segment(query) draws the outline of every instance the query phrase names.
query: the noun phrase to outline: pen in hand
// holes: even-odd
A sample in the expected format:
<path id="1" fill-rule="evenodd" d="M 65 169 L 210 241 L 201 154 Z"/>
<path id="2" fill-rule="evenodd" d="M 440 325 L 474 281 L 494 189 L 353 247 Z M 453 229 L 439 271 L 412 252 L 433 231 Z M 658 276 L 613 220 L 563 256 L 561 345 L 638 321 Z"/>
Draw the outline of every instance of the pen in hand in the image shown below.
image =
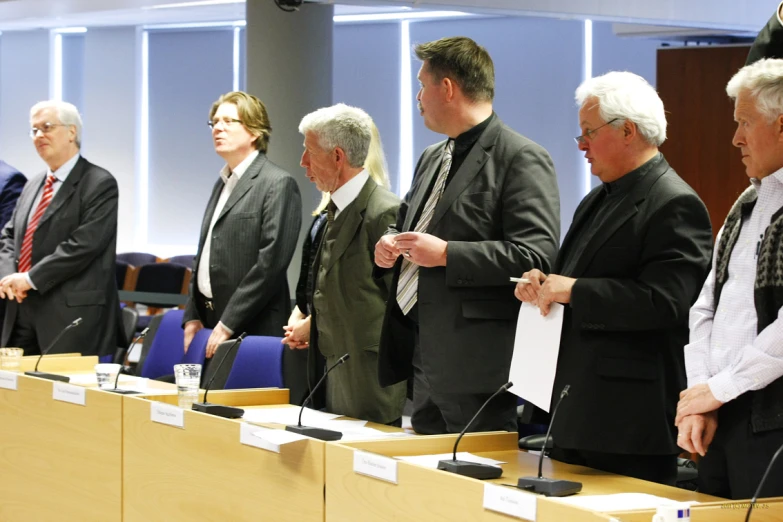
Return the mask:
<path id="1" fill-rule="evenodd" d="M 529 284 L 530 282 L 530 280 L 526 278 L 509 277 L 510 281 L 511 282 L 518 283 Z"/>

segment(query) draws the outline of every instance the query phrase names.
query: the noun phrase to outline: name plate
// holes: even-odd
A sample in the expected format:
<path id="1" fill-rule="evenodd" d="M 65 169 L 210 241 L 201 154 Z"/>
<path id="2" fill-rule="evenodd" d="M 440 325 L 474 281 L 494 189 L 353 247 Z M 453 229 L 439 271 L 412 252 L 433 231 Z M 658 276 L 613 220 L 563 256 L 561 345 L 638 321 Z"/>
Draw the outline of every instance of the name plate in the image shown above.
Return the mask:
<path id="1" fill-rule="evenodd" d="M 178 407 L 159 402 L 152 402 L 150 405 L 151 421 L 169 425 L 180 428 L 184 428 L 184 410 Z"/>
<path id="2" fill-rule="evenodd" d="M 86 388 L 69 384 L 64 382 L 54 381 L 53 384 L 53 399 L 58 401 L 67 402 L 79 405 L 85 406 L 86 402 Z"/>
<path id="3" fill-rule="evenodd" d="M 376 478 L 390 483 L 397 484 L 397 462 L 395 459 L 370 453 L 359 451 L 354 451 L 354 456 L 353 469 L 355 473 L 361 474 Z"/>
<path id="4" fill-rule="evenodd" d="M 12 390 L 18 390 L 18 374 L 14 372 L 4 371 L 0 370 L 0 388 Z"/>
<path id="5" fill-rule="evenodd" d="M 521 519 L 536 522 L 537 495 L 514 489 L 507 487 L 490 484 L 485 484 L 483 503 L 483 508 L 498 512 Z"/>

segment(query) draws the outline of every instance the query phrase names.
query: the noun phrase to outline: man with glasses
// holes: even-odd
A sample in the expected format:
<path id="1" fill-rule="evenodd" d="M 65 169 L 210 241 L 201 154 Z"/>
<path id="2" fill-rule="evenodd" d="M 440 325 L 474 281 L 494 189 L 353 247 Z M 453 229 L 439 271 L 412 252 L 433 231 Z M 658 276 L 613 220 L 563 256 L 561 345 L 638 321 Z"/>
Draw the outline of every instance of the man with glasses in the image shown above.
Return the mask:
<path id="1" fill-rule="evenodd" d="M 683 347 L 688 341 L 688 312 L 709 270 L 712 236 L 708 212 L 696 193 L 677 175 L 657 149 L 666 138 L 666 122 L 663 104 L 654 89 L 642 78 L 629 72 L 614 72 L 585 81 L 576 91 L 582 134 L 575 139 L 601 184 L 590 192 L 578 206 L 551 274 L 536 269 L 522 275 L 530 284 L 519 283 L 514 291 L 518 299 L 537 305 L 545 316 L 554 302 L 565 305 L 552 406 L 566 384 L 572 387 L 552 427 L 555 459 L 674 486 L 676 477 L 677 433 L 674 422 L 678 394 L 685 386 Z"/>
<path id="2" fill-rule="evenodd" d="M 245 332 L 251 335 L 281 336 L 281 325 L 286 324 L 291 306 L 286 273 L 297 243 L 302 218 L 300 193 L 295 180 L 290 174 L 269 160 L 266 155 L 271 129 L 265 106 L 257 97 L 243 92 L 231 92 L 221 96 L 212 106 L 208 121 L 216 153 L 226 161 L 214 186 L 204 215 L 183 324 L 185 331 L 184 350 L 187 351 L 196 332 L 205 327 L 213 329 L 207 344 L 207 358 L 211 358 L 220 343 Z M 286 349 L 287 357 L 301 358 L 301 369 L 305 368 L 306 356 Z M 294 371 L 296 364 L 284 365 L 287 371 Z M 292 401 L 295 394 L 303 390 L 292 390 Z"/>
<path id="3" fill-rule="evenodd" d="M 82 122 L 77 108 L 60 100 L 37 103 L 30 111 L 31 137 L 39 155 L 48 166 L 47 171 L 32 178 L 22 192 L 13 215 L 0 236 L 0 296 L 8 299 L 1 345 L 25 348 L 25 355 L 36 354 L 47 347 L 65 327 L 79 317 L 83 323 L 62 337 L 52 349 L 53 353 L 79 352 L 85 355 L 102 355 L 113 352 L 122 335 L 114 267 L 118 209 L 118 188 L 115 178 L 106 170 L 90 163 L 80 155 Z"/>

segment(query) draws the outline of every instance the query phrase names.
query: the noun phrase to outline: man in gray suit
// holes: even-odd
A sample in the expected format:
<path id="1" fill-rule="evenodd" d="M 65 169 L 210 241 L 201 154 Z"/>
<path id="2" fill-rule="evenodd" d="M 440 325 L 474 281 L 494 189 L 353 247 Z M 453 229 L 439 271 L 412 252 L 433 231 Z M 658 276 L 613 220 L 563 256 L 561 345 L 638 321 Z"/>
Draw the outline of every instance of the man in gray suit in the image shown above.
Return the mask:
<path id="1" fill-rule="evenodd" d="M 376 280 L 372 276 L 374 244 L 394 222 L 400 199 L 373 180 L 364 165 L 371 142 L 373 124 L 369 115 L 360 109 L 340 104 L 310 113 L 302 119 L 299 129 L 305 138 L 301 165 L 307 169 L 307 177 L 322 191 L 330 194 L 324 235 L 312 269 L 314 288 L 308 299 L 308 308 L 311 312 L 309 338 L 296 338 L 293 327 L 286 326 L 286 339 L 292 348 L 298 348 L 305 341 L 309 341 L 310 350 L 317 350 L 325 359 L 328 368 L 347 352 L 351 360 L 343 367 L 330 374 L 326 382 L 326 409 L 330 412 L 387 424 L 400 422 L 406 394 L 405 384 L 401 383 L 384 389 L 379 384 L 377 372 L 379 338 L 392 275 Z"/>
<path id="2" fill-rule="evenodd" d="M 101 355 L 113 353 L 121 336 L 118 296 L 115 279 L 115 250 L 117 229 L 118 187 L 112 174 L 80 157 L 82 119 L 74 105 L 58 101 L 37 103 L 31 110 L 31 137 L 38 153 L 48 166 L 48 171 L 32 178 L 23 190 L 14 213 L 0 235 L 0 295 L 10 300 L 5 316 L 1 345 L 25 348 L 25 354 L 35 354 L 46 348 L 64 327 L 81 316 L 83 325 L 65 335 L 51 351 L 55 353 L 80 352 L 85 355 Z"/>
<path id="3" fill-rule="evenodd" d="M 253 335 L 280 336 L 280 325 L 287 323 L 290 301 L 286 272 L 295 250 L 301 223 L 301 197 L 296 182 L 290 174 L 269 160 L 266 155 L 271 129 L 265 105 L 256 97 L 243 92 L 231 92 L 221 96 L 212 106 L 209 118 L 216 153 L 227 162 L 214 186 L 204 216 L 189 297 L 183 320 L 185 332 L 184 350 L 187 350 L 196 332 L 205 327 L 214 329 L 207 344 L 207 357 L 211 358 L 220 343 L 243 332 Z"/>
<path id="4" fill-rule="evenodd" d="M 417 99 L 426 127 L 449 138 L 425 150 L 417 166 L 412 187 L 400 206 L 396 224 L 376 243 L 375 262 L 380 269 L 393 269 L 394 277 L 379 350 L 380 383 L 387 386 L 414 376 L 412 427 L 421 434 L 459 432 L 492 393 L 508 380 L 518 306 L 510 292 L 509 277 L 534 268 L 550 269 L 559 241 L 559 195 L 552 160 L 543 148 L 504 125 L 493 111 L 494 66 L 486 50 L 466 37 L 453 37 L 415 46 L 416 55 L 423 63 L 418 76 L 421 87 Z M 516 398 L 508 393 L 494 399 L 471 428 L 477 431 L 503 429 L 516 432 Z"/>

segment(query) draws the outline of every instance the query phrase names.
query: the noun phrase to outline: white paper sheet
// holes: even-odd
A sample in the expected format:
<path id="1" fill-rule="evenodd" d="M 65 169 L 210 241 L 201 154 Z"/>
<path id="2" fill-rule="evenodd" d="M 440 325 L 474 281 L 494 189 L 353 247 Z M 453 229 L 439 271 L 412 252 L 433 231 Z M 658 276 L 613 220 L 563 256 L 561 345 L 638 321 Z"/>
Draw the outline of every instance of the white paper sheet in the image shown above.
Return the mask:
<path id="1" fill-rule="evenodd" d="M 665 506 L 681 504 L 696 504 L 699 502 L 679 502 L 663 497 L 648 494 L 638 493 L 618 493 L 620 494 L 597 495 L 576 495 L 568 497 L 556 498 L 551 499 L 554 500 L 586 509 L 599 512 L 642 510 L 654 509 L 660 506 Z"/>
<path id="2" fill-rule="evenodd" d="M 249 422 L 264 423 L 273 423 L 287 425 L 296 425 L 298 422 L 300 407 L 296 406 L 283 407 L 246 409 L 242 419 Z M 302 424 L 308 426 L 321 426 L 317 423 L 324 423 L 340 416 L 306 408 L 302 416 Z"/>
<path id="3" fill-rule="evenodd" d="M 558 356 L 563 317 L 563 305 L 554 302 L 547 317 L 541 316 L 538 306 L 522 302 L 519 313 L 514 347 L 509 378 L 514 384 L 509 391 L 548 412 L 550 407 Z"/>
<path id="4" fill-rule="evenodd" d="M 442 460 L 451 460 L 454 453 L 443 453 L 445 454 L 406 456 L 398 456 L 393 458 L 411 463 L 417 464 L 428 468 L 437 469 L 438 462 Z M 456 455 L 457 460 L 459 460 L 476 463 L 492 465 L 496 466 L 501 464 L 505 464 L 505 462 L 479 456 L 466 452 L 458 452 Z"/>
<path id="5" fill-rule="evenodd" d="M 245 423 L 242 423 L 240 430 L 240 443 L 253 446 L 280 454 L 281 446 L 295 442 L 308 439 L 309 437 L 295 433 L 280 429 L 269 429 L 256 426 Z"/>
<path id="6" fill-rule="evenodd" d="M 87 386 L 92 385 L 97 385 L 97 378 L 95 373 L 62 373 L 62 375 L 68 376 L 70 379 L 69 383 L 76 385 L 83 385 Z M 134 376 L 124 375 L 120 375 L 119 379 L 119 383 L 127 384 L 131 383 L 138 384 L 141 380 L 146 383 L 147 379 Z"/>

